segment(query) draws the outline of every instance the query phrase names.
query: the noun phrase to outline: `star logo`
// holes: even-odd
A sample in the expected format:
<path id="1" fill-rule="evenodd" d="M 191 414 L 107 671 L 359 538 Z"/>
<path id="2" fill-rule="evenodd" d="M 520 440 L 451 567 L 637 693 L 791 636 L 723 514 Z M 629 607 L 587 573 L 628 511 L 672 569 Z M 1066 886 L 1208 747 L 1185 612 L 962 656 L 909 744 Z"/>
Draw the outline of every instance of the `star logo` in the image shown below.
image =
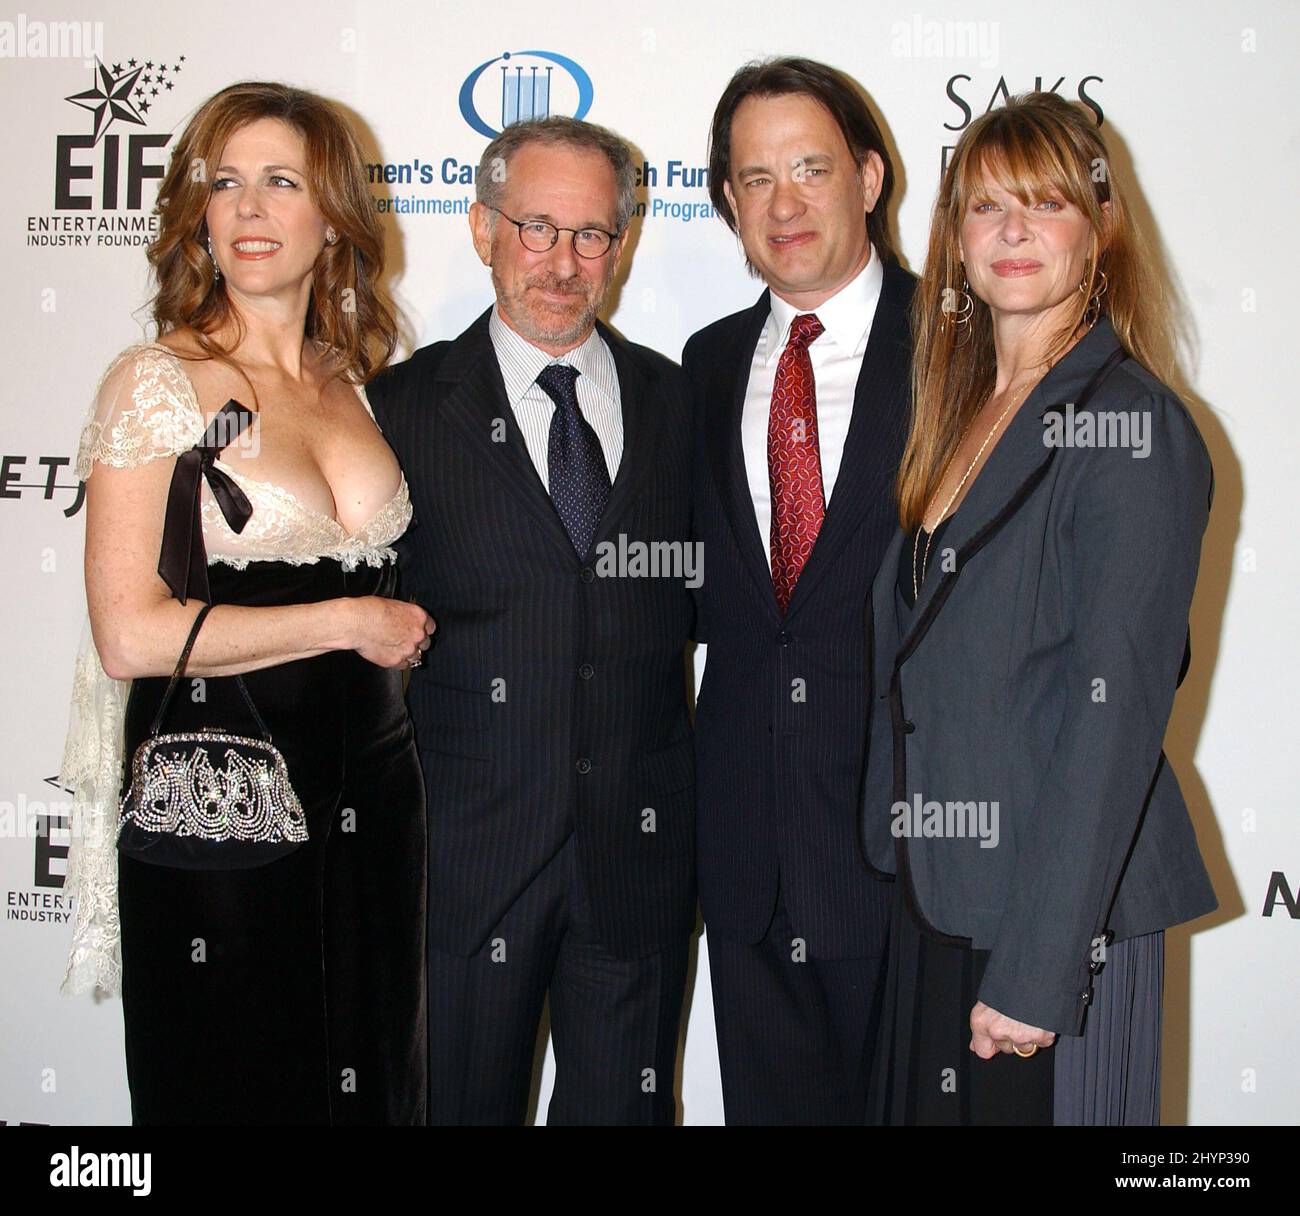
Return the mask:
<path id="1" fill-rule="evenodd" d="M 125 73 L 115 74 L 96 56 L 95 82 L 92 88 L 66 98 L 70 102 L 94 114 L 93 136 L 96 144 L 114 120 L 118 120 L 144 126 L 145 120 L 131 100 L 131 94 L 143 69 L 139 67 L 131 68 Z"/>

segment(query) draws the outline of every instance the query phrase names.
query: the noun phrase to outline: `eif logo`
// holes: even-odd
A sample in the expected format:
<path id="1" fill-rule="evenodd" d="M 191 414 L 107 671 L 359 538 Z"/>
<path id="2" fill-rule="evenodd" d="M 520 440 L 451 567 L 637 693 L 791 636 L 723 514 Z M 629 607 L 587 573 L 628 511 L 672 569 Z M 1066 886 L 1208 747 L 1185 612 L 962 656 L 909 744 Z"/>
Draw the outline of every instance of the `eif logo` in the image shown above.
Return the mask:
<path id="1" fill-rule="evenodd" d="M 119 183 L 123 153 L 115 127 L 147 127 L 149 112 L 161 97 L 174 89 L 175 79 L 183 70 L 185 55 L 178 56 L 173 63 L 133 58 L 109 66 L 97 58 L 91 87 L 65 98 L 91 116 L 91 131 L 84 135 L 59 134 L 56 149 L 55 210 L 91 210 L 97 201 L 104 211 L 119 209 Z M 171 134 L 130 134 L 126 141 L 126 210 L 141 209 L 144 180 L 162 178 L 163 166 L 149 159 L 149 153 L 167 146 Z M 98 183 L 98 195 L 78 192 L 73 181 L 87 180 Z M 100 154 L 93 159 L 83 160 L 78 155 L 84 151 Z"/>
<path id="2" fill-rule="evenodd" d="M 96 55 L 88 83 L 81 70 L 68 78 L 81 82 L 77 91 L 64 94 L 64 99 L 80 116 L 76 130 L 57 134 L 54 148 L 53 211 L 24 216 L 24 243 L 30 247 L 77 250 L 96 247 L 143 247 L 156 237 L 158 220 L 149 186 L 165 176 L 165 150 L 173 138 L 168 126 L 182 91 L 176 91 L 187 65 L 185 54 L 160 58 L 128 57 L 107 61 Z M 58 108 L 60 127 L 74 116 L 71 109 Z"/>
<path id="3" fill-rule="evenodd" d="M 591 108 L 594 93 L 591 79 L 585 70 L 573 60 L 553 52 L 534 50 L 507 52 L 478 66 L 463 82 L 459 95 L 459 110 L 472 129 L 490 139 L 494 138 L 507 126 L 515 122 L 564 113 L 582 120 Z"/>

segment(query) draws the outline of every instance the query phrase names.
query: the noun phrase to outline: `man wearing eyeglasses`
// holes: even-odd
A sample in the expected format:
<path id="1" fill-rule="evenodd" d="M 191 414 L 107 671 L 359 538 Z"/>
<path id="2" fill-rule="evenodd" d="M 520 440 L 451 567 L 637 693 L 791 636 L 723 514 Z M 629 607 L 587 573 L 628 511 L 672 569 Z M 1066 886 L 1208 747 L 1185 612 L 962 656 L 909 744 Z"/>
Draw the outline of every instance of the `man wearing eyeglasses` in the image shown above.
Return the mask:
<path id="1" fill-rule="evenodd" d="M 688 391 L 678 366 L 647 349 L 623 341 L 596 319 L 624 249 L 637 178 L 629 147 L 616 135 L 592 124 L 555 117 L 510 125 L 482 154 L 469 221 L 475 250 L 491 273 L 496 302 L 456 339 L 427 346 L 376 380 L 369 390 L 381 426 L 404 467 L 417 523 L 398 546 L 405 591 L 439 622 L 433 645 L 411 678 L 409 700 L 425 774 L 429 820 L 428 985 L 431 1124 L 520 1124 L 527 1116 L 539 1019 L 547 995 L 557 1072 L 548 1123 L 673 1123 L 675 1064 L 689 940 L 694 924 L 692 743 L 687 711 L 684 650 L 694 618 L 686 563 L 625 561 L 633 553 L 686 554 L 690 531 Z"/>

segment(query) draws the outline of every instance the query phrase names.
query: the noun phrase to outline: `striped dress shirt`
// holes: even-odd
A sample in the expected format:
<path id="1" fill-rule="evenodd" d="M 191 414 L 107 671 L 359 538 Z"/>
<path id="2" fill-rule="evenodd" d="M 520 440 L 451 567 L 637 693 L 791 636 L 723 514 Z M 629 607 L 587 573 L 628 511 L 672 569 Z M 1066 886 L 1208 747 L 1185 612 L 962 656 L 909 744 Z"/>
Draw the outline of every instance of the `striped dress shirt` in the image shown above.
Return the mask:
<path id="1" fill-rule="evenodd" d="M 594 328 L 584 343 L 556 359 L 509 328 L 494 305 L 489 322 L 489 332 L 504 381 L 507 398 L 525 440 L 527 450 L 540 479 L 549 492 L 548 467 L 549 431 L 556 404 L 535 381 L 542 369 L 552 363 L 570 364 L 580 373 L 575 384 L 580 411 L 598 437 L 612 484 L 617 474 L 623 447 L 623 422 L 618 378 L 612 354 Z"/>

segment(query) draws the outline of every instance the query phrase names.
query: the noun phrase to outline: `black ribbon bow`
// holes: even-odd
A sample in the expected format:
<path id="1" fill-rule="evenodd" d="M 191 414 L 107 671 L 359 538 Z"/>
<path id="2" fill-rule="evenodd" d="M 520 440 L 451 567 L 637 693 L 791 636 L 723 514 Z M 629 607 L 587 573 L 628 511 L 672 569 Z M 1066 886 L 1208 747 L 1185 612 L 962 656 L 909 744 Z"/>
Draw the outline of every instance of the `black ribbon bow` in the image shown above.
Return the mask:
<path id="1" fill-rule="evenodd" d="M 241 435 L 254 418 L 254 413 L 232 398 L 214 416 L 198 445 L 178 457 L 169 489 L 158 570 L 160 576 L 182 604 L 193 594 L 210 602 L 206 551 L 202 534 L 201 493 L 202 480 L 206 478 L 226 522 L 235 533 L 241 533 L 252 514 L 252 504 L 232 478 L 214 463 L 221 451 Z"/>

